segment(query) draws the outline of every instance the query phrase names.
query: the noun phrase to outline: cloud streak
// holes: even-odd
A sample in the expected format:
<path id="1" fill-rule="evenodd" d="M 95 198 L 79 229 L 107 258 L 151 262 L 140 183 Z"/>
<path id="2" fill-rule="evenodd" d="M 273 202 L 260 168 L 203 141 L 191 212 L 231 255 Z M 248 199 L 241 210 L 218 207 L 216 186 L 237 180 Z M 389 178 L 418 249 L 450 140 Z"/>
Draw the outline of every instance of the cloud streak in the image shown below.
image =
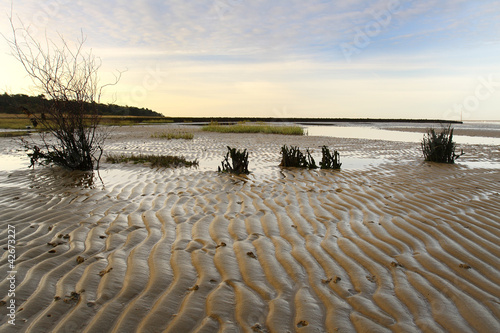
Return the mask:
<path id="1" fill-rule="evenodd" d="M 427 108 L 432 116 L 444 104 L 454 103 L 449 89 L 457 89 L 455 95 L 459 95 L 467 84 L 473 85 L 478 76 L 500 71 L 498 59 L 500 12 L 496 1 L 442 0 L 358 0 L 352 1 L 300 0 L 205 0 L 191 1 L 169 0 L 100 1 L 94 0 L 81 1 L 55 0 L 42 3 L 32 0 L 14 1 L 14 10 L 24 22 L 41 31 L 60 31 L 70 40 L 82 30 L 89 36 L 87 45 L 103 58 L 105 73 L 117 68 L 128 68 L 121 89 L 124 101 L 155 108 L 162 112 L 168 112 L 161 102 L 168 95 L 187 112 L 199 115 L 204 111 L 194 111 L 201 104 L 214 106 L 209 112 L 226 114 L 234 111 L 240 100 L 264 112 L 285 107 L 300 115 L 311 114 L 306 105 L 314 105 L 319 116 L 334 115 L 325 110 L 342 109 L 354 111 L 376 108 L 398 112 L 406 112 L 400 117 L 408 117 L 415 108 L 401 111 L 401 95 L 419 105 L 424 96 L 409 92 L 396 96 L 391 89 L 396 89 L 396 81 L 419 90 L 423 80 L 440 82 L 442 86 L 429 94 Z M 125 90 L 139 86 L 150 68 L 159 68 L 169 78 L 144 98 L 131 100 Z M 487 110 L 478 109 L 477 116 L 494 118 L 493 108 L 498 107 L 493 96 Z M 343 44 L 356 46 L 358 51 L 347 62 L 342 50 Z M 371 85 L 386 88 L 378 96 L 394 96 L 387 101 L 373 95 Z M 361 48 L 356 45 L 356 36 L 361 32 L 370 38 Z M 1 13 L 10 11 L 10 5 L 1 4 Z M 5 21 L 0 26 L 5 34 Z M 186 98 L 191 95 L 192 103 Z"/>

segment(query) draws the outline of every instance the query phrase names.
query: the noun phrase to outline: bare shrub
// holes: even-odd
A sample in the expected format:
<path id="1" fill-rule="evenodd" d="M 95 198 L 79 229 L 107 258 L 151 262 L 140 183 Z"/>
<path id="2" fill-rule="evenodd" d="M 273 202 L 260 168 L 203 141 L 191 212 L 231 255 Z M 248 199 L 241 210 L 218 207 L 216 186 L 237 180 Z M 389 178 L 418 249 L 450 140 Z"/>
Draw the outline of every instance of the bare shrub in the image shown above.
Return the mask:
<path id="1" fill-rule="evenodd" d="M 97 130 L 101 118 L 98 111 L 98 105 L 103 88 L 109 85 L 100 85 L 98 74 L 101 63 L 91 52 L 85 53 L 83 47 L 86 39 L 83 32 L 76 44 L 72 46 L 59 34 L 60 39 L 57 43 L 47 38 L 42 44 L 34 38 L 22 23 L 20 27 L 16 27 L 11 16 L 12 38 L 7 40 L 12 51 L 12 55 L 20 62 L 33 82 L 37 90 L 47 98 L 41 112 L 33 113 L 28 110 L 24 110 L 34 126 L 40 129 L 41 144 L 23 140 L 24 147 L 33 152 L 29 154 L 31 161 L 31 167 L 37 164 L 55 164 L 73 170 L 91 170 L 98 169 L 100 159 L 102 155 L 102 145 L 106 137 L 105 133 Z M 110 85 L 116 84 L 120 77 L 120 73 L 115 78 L 115 82 Z"/>

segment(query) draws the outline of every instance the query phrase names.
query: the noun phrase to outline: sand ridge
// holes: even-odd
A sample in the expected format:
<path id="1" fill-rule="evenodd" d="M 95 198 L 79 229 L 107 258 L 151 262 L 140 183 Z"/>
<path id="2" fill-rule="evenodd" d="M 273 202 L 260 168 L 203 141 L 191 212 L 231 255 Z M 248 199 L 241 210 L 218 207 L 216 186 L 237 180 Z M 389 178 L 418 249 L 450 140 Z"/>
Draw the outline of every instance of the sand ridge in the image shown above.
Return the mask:
<path id="1" fill-rule="evenodd" d="M 399 148 L 410 154 L 409 160 L 396 161 L 401 153 L 383 143 L 366 141 L 373 148 L 352 150 L 352 155 L 369 156 L 383 154 L 394 158 L 372 167 L 334 171 L 283 169 L 276 166 L 277 144 L 262 137 L 226 136 L 207 134 L 194 144 L 186 142 L 159 143 L 145 138 L 112 141 L 109 146 L 116 151 L 135 145 L 147 150 L 171 150 L 203 152 L 213 160 L 224 151 L 223 143 L 242 143 L 256 150 L 254 167 L 265 170 L 246 177 L 237 177 L 202 169 L 153 170 L 147 167 L 102 165 L 102 182 L 54 168 L 15 171 L 1 176 L 0 197 L 0 244 L 6 244 L 8 224 L 16 224 L 18 282 L 15 298 L 19 305 L 15 329 L 6 323 L 6 307 L 0 307 L 0 332 L 223 332 L 368 332 L 500 331 L 500 177 L 498 169 L 474 168 L 417 162 L 416 147 L 402 143 Z M 1 291 L 6 289 L 6 252 L 0 257 Z M 305 146 L 321 145 L 317 138 L 289 138 L 284 141 L 299 142 Z M 470 159 L 484 160 L 485 154 L 498 154 L 478 146 Z M 336 146 L 355 147 L 360 141 L 346 140 Z"/>

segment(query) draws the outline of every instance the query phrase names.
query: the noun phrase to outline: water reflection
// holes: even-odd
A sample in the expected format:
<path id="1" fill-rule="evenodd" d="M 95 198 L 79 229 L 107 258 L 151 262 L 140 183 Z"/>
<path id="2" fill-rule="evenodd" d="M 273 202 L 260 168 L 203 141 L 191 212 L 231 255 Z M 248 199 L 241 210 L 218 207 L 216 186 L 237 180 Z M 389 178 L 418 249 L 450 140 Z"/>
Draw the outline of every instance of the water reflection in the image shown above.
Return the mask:
<path id="1" fill-rule="evenodd" d="M 70 188 L 93 189 L 97 187 L 105 187 L 98 172 L 86 171 L 81 171 L 75 170 L 71 171 L 60 167 L 41 167 L 32 171 L 30 175 L 31 184 L 30 187 L 39 188 L 45 188 L 48 190 L 54 190 L 66 188 Z"/>
<path id="2" fill-rule="evenodd" d="M 457 164 L 463 165 L 467 167 L 472 169 L 476 168 L 493 169 L 500 169 L 500 163 L 491 162 L 475 161 L 460 161 L 462 162 L 457 162 Z"/>
<path id="3" fill-rule="evenodd" d="M 14 153 L 12 154 L 0 154 L 0 159 L 1 163 L 0 168 L 1 171 L 11 171 L 19 169 L 28 168 L 30 164 L 29 158 L 26 154 L 22 154 Z"/>
<path id="4" fill-rule="evenodd" d="M 316 125 L 314 126 L 307 126 L 306 128 L 309 136 L 323 136 L 343 138 L 368 139 L 375 140 L 397 141 L 410 142 L 419 142 L 422 138 L 422 134 L 418 133 L 404 132 L 385 130 L 373 128 L 366 126 L 326 126 Z"/>
<path id="5" fill-rule="evenodd" d="M 337 126 L 332 124 L 332 126 L 318 125 L 313 125 L 305 126 L 309 136 L 322 136 L 342 138 L 367 139 L 418 143 L 422 141 L 423 133 L 389 130 L 377 128 L 375 124 L 366 125 L 366 126 L 359 125 L 347 126 Z M 472 144 L 495 145 L 500 145 L 500 138 L 481 136 L 476 136 L 454 135 L 454 141 L 459 144 Z M 425 128 L 430 127 L 427 123 Z"/>

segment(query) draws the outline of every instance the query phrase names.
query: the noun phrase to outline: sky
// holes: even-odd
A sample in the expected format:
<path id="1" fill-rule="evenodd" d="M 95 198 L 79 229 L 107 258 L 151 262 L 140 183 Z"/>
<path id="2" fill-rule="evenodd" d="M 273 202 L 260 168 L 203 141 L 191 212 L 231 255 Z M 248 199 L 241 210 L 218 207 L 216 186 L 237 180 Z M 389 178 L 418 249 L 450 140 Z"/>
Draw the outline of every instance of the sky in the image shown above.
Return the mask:
<path id="1" fill-rule="evenodd" d="M 9 18 L 11 14 L 17 28 L 23 23 L 37 40 L 49 39 L 58 44 L 60 34 L 67 41 L 77 41 L 82 32 L 87 37 L 84 46 L 103 62 L 99 72 L 102 84 L 112 82 L 116 74 L 122 72 L 119 84 L 106 87 L 101 102 L 149 108 L 168 116 L 204 116 L 265 117 L 402 118 L 466 120 L 500 120 L 500 5 L 498 0 L 349 0 L 286 0 L 160 0 L 87 0 L 83 1 L 57 0 L 5 0 L 0 5 L 0 31 L 6 38 L 0 38 L 0 92 L 38 94 L 20 63 L 12 56 L 6 39 L 13 38 Z"/>

